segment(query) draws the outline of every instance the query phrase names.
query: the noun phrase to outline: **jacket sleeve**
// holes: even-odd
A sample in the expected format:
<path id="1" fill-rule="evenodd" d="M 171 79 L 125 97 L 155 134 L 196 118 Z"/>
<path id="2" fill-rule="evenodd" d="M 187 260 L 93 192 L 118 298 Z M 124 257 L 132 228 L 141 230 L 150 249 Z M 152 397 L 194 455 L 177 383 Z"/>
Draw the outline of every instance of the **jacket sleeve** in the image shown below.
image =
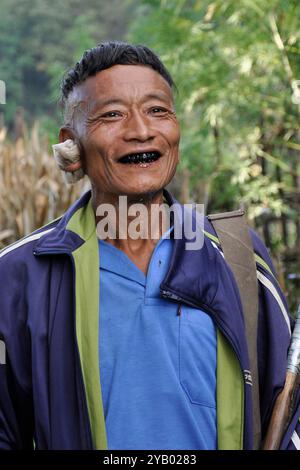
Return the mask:
<path id="1" fill-rule="evenodd" d="M 283 293 L 277 280 L 275 271 L 269 254 L 267 249 L 256 233 L 251 233 L 256 256 L 259 293 L 258 341 L 258 362 L 260 386 L 260 403 L 262 426 L 262 438 L 264 438 L 275 401 L 278 395 L 284 386 L 286 373 L 287 358 L 294 321 L 289 314 L 287 302 Z M 299 431 L 299 422 L 300 410 L 298 405 L 298 410 L 296 411 L 282 442 L 283 448 L 292 448 L 294 444 L 291 439 L 294 434 L 293 441 L 297 441 L 296 436 Z"/>
<path id="2" fill-rule="evenodd" d="M 21 263 L 16 263 L 13 256 L 8 255 L 0 258 L 0 449 L 14 450 L 19 449 L 33 449 L 33 413 L 30 365 L 30 338 L 26 324 L 26 303 L 24 294 L 26 285 L 26 271 Z"/>

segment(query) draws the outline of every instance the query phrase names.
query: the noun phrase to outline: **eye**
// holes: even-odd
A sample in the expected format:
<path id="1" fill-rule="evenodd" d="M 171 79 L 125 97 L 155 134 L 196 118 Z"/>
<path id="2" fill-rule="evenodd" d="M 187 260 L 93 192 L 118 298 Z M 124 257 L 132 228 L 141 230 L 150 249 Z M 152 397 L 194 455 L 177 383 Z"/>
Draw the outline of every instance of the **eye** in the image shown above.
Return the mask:
<path id="1" fill-rule="evenodd" d="M 151 108 L 150 112 L 153 114 L 160 114 L 165 113 L 168 111 L 165 108 L 159 106 Z"/>
<path id="2" fill-rule="evenodd" d="M 102 118 L 113 118 L 118 117 L 122 114 L 120 112 L 116 111 L 110 111 L 108 112 L 107 112 L 101 115 Z"/>

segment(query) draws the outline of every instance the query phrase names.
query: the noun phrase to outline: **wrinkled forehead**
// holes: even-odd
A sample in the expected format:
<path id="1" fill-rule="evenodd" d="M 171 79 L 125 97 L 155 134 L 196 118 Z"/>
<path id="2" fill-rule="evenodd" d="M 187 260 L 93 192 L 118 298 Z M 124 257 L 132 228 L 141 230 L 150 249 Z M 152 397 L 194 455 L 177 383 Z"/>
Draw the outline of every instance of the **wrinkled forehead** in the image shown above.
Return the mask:
<path id="1" fill-rule="evenodd" d="M 170 86 L 164 77 L 150 67 L 141 65 L 116 65 L 112 67 L 99 72 L 96 75 L 89 77 L 83 82 L 74 87 L 67 100 L 65 108 L 65 118 L 70 117 L 75 111 L 86 114 L 93 110 L 94 107 L 110 101 L 130 102 L 134 100 L 142 102 L 142 101 L 152 97 L 173 104 L 173 94 Z"/>

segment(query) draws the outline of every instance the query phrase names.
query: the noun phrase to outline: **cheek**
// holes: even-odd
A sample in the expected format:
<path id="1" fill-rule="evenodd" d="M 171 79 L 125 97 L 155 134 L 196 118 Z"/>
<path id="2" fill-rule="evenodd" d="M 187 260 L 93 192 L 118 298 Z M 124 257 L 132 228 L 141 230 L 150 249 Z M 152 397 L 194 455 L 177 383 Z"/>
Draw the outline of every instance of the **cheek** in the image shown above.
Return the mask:
<path id="1" fill-rule="evenodd" d="M 179 149 L 180 135 L 180 131 L 179 126 L 174 126 L 171 133 L 170 132 L 170 137 L 169 141 L 171 150 L 172 158 L 171 162 L 175 168 L 176 170 L 177 165 L 179 162 Z"/>
<path id="2" fill-rule="evenodd" d="M 109 149 L 109 145 L 107 145 L 104 139 L 97 135 L 97 139 L 92 138 L 83 140 L 81 143 L 83 147 L 84 155 L 84 161 L 87 171 L 87 175 L 90 172 L 94 172 L 96 168 L 99 170 L 105 166 L 106 161 L 108 158 L 108 154 L 107 149 Z"/>
<path id="3" fill-rule="evenodd" d="M 177 147 L 179 145 L 180 137 L 180 127 L 178 123 L 177 123 L 174 129 L 174 139 L 176 142 Z"/>
<path id="4" fill-rule="evenodd" d="M 178 124 L 177 126 L 173 126 L 172 131 L 170 134 L 170 140 L 169 140 L 171 148 L 171 155 L 172 157 L 169 163 L 169 166 L 170 176 L 172 179 L 176 171 L 177 166 L 179 163 L 179 151 L 180 133 L 180 129 Z"/>
<path id="5" fill-rule="evenodd" d="M 173 122 L 168 124 L 170 125 L 166 127 L 166 135 L 170 145 L 171 145 L 171 147 L 175 149 L 176 148 L 179 146 L 180 136 L 180 128 L 177 122 L 175 123 Z"/>

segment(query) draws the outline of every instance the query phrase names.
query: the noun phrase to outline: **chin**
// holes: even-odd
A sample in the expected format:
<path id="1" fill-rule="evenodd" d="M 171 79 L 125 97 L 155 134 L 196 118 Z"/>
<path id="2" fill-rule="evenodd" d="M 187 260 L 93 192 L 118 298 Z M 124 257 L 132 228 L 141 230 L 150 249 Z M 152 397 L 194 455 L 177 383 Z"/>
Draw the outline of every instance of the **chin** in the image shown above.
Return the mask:
<path id="1" fill-rule="evenodd" d="M 123 192 L 122 190 L 122 194 L 126 195 L 131 198 L 131 197 L 139 199 L 147 199 L 147 200 L 151 199 L 159 193 L 163 191 L 164 187 L 165 186 L 161 187 L 160 185 L 142 186 L 139 185 L 138 187 L 132 187 L 125 189 L 125 187 Z"/>

